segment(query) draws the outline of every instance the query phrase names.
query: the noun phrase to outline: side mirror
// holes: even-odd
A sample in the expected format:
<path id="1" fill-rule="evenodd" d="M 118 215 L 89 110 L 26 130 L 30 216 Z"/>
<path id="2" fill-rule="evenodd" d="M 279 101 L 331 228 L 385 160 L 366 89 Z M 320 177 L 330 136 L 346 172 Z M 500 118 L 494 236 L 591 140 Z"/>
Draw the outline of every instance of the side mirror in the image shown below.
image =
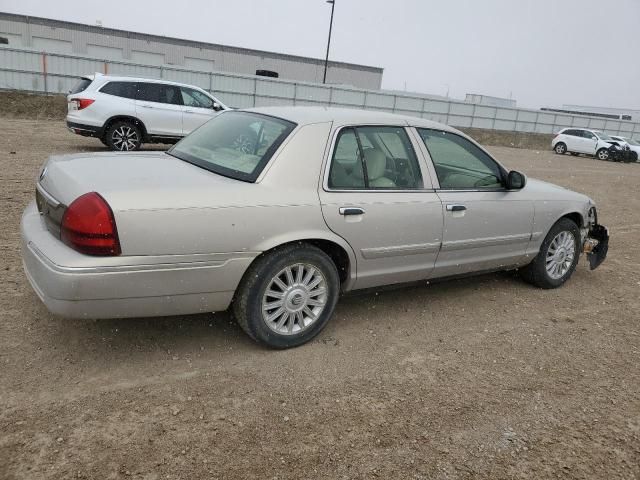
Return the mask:
<path id="1" fill-rule="evenodd" d="M 595 141 L 597 141 L 598 140 L 596 136 L 592 136 L 591 139 Z"/>
<path id="2" fill-rule="evenodd" d="M 217 102 L 213 102 L 212 107 L 211 107 L 214 111 L 218 111 L 222 110 L 222 106 L 218 103 Z"/>
<path id="3" fill-rule="evenodd" d="M 526 176 L 518 171 L 513 170 L 508 173 L 506 184 L 506 188 L 509 190 L 519 190 L 523 188 L 526 184 Z"/>

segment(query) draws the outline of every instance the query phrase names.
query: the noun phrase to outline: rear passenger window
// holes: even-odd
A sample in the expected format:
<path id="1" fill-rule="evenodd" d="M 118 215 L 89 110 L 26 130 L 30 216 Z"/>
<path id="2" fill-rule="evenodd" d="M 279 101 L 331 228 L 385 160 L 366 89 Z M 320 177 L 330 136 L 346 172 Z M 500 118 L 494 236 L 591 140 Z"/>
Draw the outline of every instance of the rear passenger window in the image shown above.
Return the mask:
<path id="1" fill-rule="evenodd" d="M 100 89 L 101 93 L 112 95 L 125 98 L 134 99 L 136 98 L 136 83 L 130 82 L 125 82 L 116 81 L 108 83 Z"/>
<path id="2" fill-rule="evenodd" d="M 329 187 L 339 189 L 418 189 L 423 187 L 422 177 L 416 155 L 404 127 L 368 126 L 364 127 L 348 128 L 341 131 L 335 145 L 329 177 Z"/>
<path id="3" fill-rule="evenodd" d="M 182 100 L 179 88 L 175 86 L 158 83 L 138 83 L 138 89 L 137 100 L 178 105 L 182 105 Z"/>

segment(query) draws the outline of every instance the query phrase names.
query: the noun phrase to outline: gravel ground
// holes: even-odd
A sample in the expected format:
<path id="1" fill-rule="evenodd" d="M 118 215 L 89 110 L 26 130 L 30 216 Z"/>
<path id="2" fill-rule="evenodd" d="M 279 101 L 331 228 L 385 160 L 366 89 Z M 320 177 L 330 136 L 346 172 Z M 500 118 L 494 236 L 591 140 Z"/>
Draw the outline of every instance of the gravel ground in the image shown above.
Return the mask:
<path id="1" fill-rule="evenodd" d="M 508 273 L 343 298 L 333 319 L 315 342 L 291 351 L 270 351 L 257 346 L 243 334 L 226 313 L 167 318 L 97 321 L 71 321 L 50 316 L 27 284 L 19 260 L 19 221 L 21 212 L 33 195 L 35 177 L 47 154 L 102 149 L 100 142 L 68 134 L 61 121 L 0 120 L 0 182 L 3 218 L 0 240 L 2 264 L 0 339 L 0 479 L 124 478 L 150 479 L 240 479 L 357 478 L 410 479 L 503 478 L 636 479 L 640 477 L 640 352 L 639 299 L 640 165 L 606 163 L 583 157 L 557 156 L 548 151 L 519 150 L 499 147 L 490 149 L 510 167 L 591 195 L 599 204 L 601 221 L 610 227 L 612 238 L 609 258 L 596 272 L 589 272 L 584 257 L 571 281 L 560 290 L 544 291 L 530 287 Z"/>

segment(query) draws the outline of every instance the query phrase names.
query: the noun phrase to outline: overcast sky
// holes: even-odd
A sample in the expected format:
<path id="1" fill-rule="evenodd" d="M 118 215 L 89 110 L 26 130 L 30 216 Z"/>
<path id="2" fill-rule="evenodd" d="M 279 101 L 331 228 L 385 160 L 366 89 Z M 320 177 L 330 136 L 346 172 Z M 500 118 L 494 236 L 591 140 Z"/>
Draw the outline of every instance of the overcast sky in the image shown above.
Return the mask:
<path id="1" fill-rule="evenodd" d="M 513 97 L 520 106 L 536 107 L 569 104 L 640 108 L 640 0 L 336 0 L 333 37 L 330 58 L 334 60 L 384 67 L 383 88 L 414 91 L 463 98 L 466 93 Z M 331 6 L 323 0 L 138 0 L 123 2 L 87 0 L 0 0 L 1 11 L 93 24 L 98 20 L 109 27 L 271 51 L 324 58 Z"/>

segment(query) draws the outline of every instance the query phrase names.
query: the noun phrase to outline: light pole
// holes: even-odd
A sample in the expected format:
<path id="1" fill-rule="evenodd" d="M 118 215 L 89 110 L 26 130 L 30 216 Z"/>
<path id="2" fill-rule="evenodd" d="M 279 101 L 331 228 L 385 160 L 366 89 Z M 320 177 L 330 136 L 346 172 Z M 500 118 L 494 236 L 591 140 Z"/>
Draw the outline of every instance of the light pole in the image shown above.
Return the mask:
<path id="1" fill-rule="evenodd" d="M 335 0 L 326 0 L 326 3 L 332 4 L 331 11 L 331 15 L 330 22 L 328 39 L 324 67 L 323 84 L 326 83 L 327 72 L 328 64 L 329 51 L 330 47 L 332 28 L 333 18 L 334 16 Z"/>

